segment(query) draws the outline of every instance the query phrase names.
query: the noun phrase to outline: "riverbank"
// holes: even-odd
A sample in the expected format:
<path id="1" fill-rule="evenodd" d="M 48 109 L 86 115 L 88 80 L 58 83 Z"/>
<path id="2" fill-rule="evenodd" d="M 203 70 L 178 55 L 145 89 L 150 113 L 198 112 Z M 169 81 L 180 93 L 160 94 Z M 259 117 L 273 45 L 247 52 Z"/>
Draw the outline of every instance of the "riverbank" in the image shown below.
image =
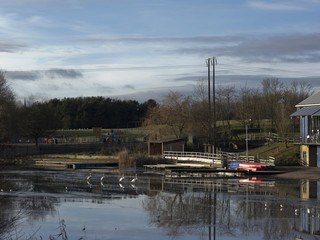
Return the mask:
<path id="1" fill-rule="evenodd" d="M 66 164 L 85 163 L 118 163 L 118 156 L 105 156 L 83 155 L 62 155 L 60 154 L 56 155 L 42 155 L 40 158 L 39 156 L 27 159 L 16 160 L 14 164 L 8 164 L 12 161 L 4 161 L 0 166 L 1 170 L 15 168 L 21 169 L 26 167 L 31 168 L 38 168 L 41 166 L 43 167 L 45 164 L 47 168 L 56 168 L 58 165 L 60 170 L 65 169 Z M 284 173 L 273 175 L 278 178 L 287 179 L 307 179 L 315 181 L 320 181 L 320 168 L 316 167 L 290 166 L 277 166 L 276 169 L 278 171 L 283 171 Z M 143 165 L 147 162 L 143 161 L 144 163 L 138 165 Z M 152 163 L 151 159 L 148 163 Z"/>
<path id="2" fill-rule="evenodd" d="M 276 177 L 286 179 L 307 179 L 316 181 L 320 181 L 320 168 L 316 167 L 312 167 L 294 166 L 280 166 L 276 167 L 276 169 L 281 171 L 285 171 L 285 173 L 275 175 Z"/>

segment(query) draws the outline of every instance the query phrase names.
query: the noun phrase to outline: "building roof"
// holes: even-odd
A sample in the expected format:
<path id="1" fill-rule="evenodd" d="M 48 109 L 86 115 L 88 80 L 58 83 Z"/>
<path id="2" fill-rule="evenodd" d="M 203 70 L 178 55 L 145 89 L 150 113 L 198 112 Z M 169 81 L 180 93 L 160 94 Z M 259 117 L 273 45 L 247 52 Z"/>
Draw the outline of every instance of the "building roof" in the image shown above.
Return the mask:
<path id="1" fill-rule="evenodd" d="M 309 97 L 305 99 L 296 105 L 295 107 L 307 107 L 316 106 L 320 106 L 320 92 L 318 92 Z"/>
<path id="2" fill-rule="evenodd" d="M 298 116 L 320 116 L 320 106 L 316 106 L 314 107 L 304 107 L 298 110 L 294 113 L 290 115 L 291 117 Z"/>

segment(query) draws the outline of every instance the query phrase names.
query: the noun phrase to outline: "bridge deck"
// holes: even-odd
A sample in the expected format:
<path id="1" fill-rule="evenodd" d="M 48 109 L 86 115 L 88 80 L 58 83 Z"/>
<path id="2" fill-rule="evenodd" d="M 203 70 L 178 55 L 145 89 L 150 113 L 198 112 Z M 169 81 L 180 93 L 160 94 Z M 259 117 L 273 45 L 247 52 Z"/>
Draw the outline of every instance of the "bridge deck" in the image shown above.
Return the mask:
<path id="1" fill-rule="evenodd" d="M 226 167 L 228 166 L 230 162 L 247 162 L 254 163 L 255 161 L 255 157 L 253 156 L 245 156 L 241 155 L 238 153 L 221 153 L 213 154 L 215 153 L 193 152 L 170 151 L 164 151 L 163 156 L 166 159 L 175 160 L 177 164 L 178 163 L 180 162 L 199 163 L 203 164 L 207 166 L 216 167 Z M 258 162 L 269 164 L 274 164 L 275 159 L 274 158 L 270 158 L 268 159 L 259 159 Z"/>

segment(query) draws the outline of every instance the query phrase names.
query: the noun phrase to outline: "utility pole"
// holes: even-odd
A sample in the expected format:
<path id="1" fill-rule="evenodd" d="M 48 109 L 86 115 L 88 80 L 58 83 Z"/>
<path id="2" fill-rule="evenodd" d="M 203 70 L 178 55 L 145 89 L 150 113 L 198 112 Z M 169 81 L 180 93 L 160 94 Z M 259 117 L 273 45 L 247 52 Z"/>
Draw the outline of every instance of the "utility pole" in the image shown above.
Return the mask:
<path id="1" fill-rule="evenodd" d="M 211 152 L 215 153 L 216 143 L 217 143 L 216 140 L 216 107 L 215 89 L 215 66 L 217 63 L 217 59 L 214 57 L 212 57 L 211 63 L 213 67 L 212 70 L 213 74 L 212 79 L 213 77 L 213 82 L 212 87 L 213 95 L 212 99 L 213 97 L 213 151 Z"/>
<path id="2" fill-rule="evenodd" d="M 209 152 L 215 153 L 216 141 L 216 110 L 215 91 L 215 66 L 217 63 L 217 58 L 214 57 L 206 59 L 206 63 L 208 68 L 208 123 L 209 127 L 208 132 L 208 149 L 210 146 L 210 150 Z M 213 99 L 213 142 L 212 141 L 212 122 L 211 124 L 212 118 L 211 100 L 210 85 L 210 80 L 211 82 L 210 75 L 210 65 L 212 65 L 212 71 L 213 85 L 212 83 Z M 211 144 L 213 143 L 213 146 Z"/>
<path id="3" fill-rule="evenodd" d="M 208 69 L 208 128 L 209 126 L 208 133 L 208 145 L 209 143 L 208 148 L 211 143 L 211 137 L 212 139 L 211 130 L 211 102 L 210 85 L 210 70 L 211 58 L 208 58 L 206 61 L 206 62 Z"/>

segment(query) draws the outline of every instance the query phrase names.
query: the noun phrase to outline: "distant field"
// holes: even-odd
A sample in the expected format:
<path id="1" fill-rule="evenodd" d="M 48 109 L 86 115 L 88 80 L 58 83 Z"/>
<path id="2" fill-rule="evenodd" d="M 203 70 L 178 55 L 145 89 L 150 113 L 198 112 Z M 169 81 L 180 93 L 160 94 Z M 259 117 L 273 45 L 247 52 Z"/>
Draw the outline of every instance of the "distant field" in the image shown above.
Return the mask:
<path id="1" fill-rule="evenodd" d="M 55 136 L 57 137 L 72 138 L 79 137 L 94 138 L 95 136 L 93 129 L 69 129 L 65 130 L 58 130 L 55 132 Z M 112 129 L 114 132 L 116 137 L 119 138 L 140 138 L 145 136 L 146 135 L 134 133 L 134 131 L 130 131 L 130 129 Z M 101 132 L 102 136 L 112 135 L 111 134 L 111 129 L 102 129 Z"/>
<path id="2" fill-rule="evenodd" d="M 114 131 L 117 138 L 141 138 L 147 135 L 144 130 L 144 128 L 131 128 L 127 129 L 102 129 L 101 132 L 103 136 L 111 135 L 111 130 Z M 93 138 L 95 137 L 93 129 L 62 129 L 56 131 L 55 134 L 56 137 L 72 138 L 77 137 L 82 137 Z M 248 130 L 249 137 L 254 137 L 258 138 L 261 137 L 265 137 L 265 129 L 270 129 L 271 125 L 271 121 L 268 119 L 260 121 L 260 125 L 261 131 L 256 128 L 252 129 L 249 126 Z M 231 120 L 230 122 L 232 131 L 241 139 L 245 139 L 245 127 L 241 121 L 237 120 Z M 228 122 L 224 121 L 217 121 L 217 127 L 226 126 Z"/>
<path id="3" fill-rule="evenodd" d="M 93 137 L 93 130 L 91 129 L 70 129 L 66 130 L 57 130 L 55 133 L 56 136 L 69 137 Z"/>
<path id="4" fill-rule="evenodd" d="M 231 120 L 230 123 L 233 129 L 234 128 L 244 128 L 243 122 L 239 120 Z M 264 119 L 260 121 L 261 128 L 264 127 L 268 128 L 271 127 L 271 119 Z M 225 126 L 227 125 L 227 121 L 217 121 L 217 126 Z"/>

